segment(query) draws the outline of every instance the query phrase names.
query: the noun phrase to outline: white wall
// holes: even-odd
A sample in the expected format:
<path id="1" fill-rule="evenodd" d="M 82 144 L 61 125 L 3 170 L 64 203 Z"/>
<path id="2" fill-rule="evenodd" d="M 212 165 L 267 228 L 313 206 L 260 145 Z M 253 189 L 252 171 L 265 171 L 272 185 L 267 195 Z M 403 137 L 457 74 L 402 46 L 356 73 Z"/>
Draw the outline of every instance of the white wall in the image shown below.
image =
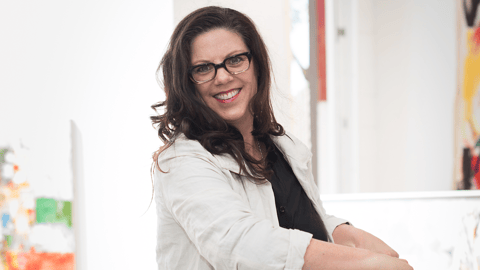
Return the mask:
<path id="1" fill-rule="evenodd" d="M 155 206 L 150 207 L 146 215 L 141 216 L 148 206 L 151 193 L 150 173 L 151 155 L 161 143 L 150 123 L 149 117 L 153 112 L 149 106 L 164 97 L 156 82 L 154 74 L 173 26 L 172 5 L 171 0 L 153 1 L 112 0 L 98 1 L 68 1 L 48 0 L 44 1 L 8 1 L 3 3 L 0 12 L 0 101 L 0 136 L 4 137 L 7 132 L 20 137 L 37 132 L 48 133 L 58 124 L 73 120 L 77 125 L 83 148 L 83 198 L 76 198 L 81 200 L 85 219 L 77 224 L 85 225 L 81 229 L 85 238 L 78 239 L 80 252 L 77 257 L 78 269 L 155 269 Z M 59 145 L 49 141 L 53 150 Z"/>
<path id="2" fill-rule="evenodd" d="M 456 86 L 456 9 L 454 1 L 444 0 L 405 1 L 355 0 L 358 8 L 354 10 L 357 21 L 352 34 L 357 35 L 353 57 L 356 63 L 353 67 L 356 80 L 356 89 L 352 88 L 352 94 L 358 96 L 358 146 L 358 155 L 352 154 L 353 159 L 359 159 L 359 186 L 354 192 L 411 191 L 448 190 L 452 188 L 453 166 L 454 106 Z"/>
<path id="3" fill-rule="evenodd" d="M 395 3 L 376 1 L 375 36 L 376 65 L 377 117 L 379 141 L 377 183 L 384 191 L 399 190 L 447 190 L 452 188 L 453 177 L 454 153 L 453 136 L 457 65 L 456 52 L 456 8 L 455 1 L 405 1 L 405 12 L 398 12 Z M 402 171 L 396 164 L 404 164 L 404 172 L 396 175 L 395 171 Z M 383 179 L 391 176 L 391 184 L 384 184 Z M 388 28 L 394 28 L 398 34 L 393 36 Z"/>

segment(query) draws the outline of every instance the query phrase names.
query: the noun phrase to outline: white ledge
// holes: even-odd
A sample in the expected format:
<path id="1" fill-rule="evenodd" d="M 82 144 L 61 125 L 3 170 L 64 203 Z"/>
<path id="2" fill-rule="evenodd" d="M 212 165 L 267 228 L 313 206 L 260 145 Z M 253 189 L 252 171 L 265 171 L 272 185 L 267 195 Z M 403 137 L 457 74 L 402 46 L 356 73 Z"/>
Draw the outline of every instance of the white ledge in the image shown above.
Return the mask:
<path id="1" fill-rule="evenodd" d="M 355 201 L 362 200 L 360 201 L 371 200 L 397 200 L 408 199 L 406 200 L 415 199 L 439 199 L 462 198 L 480 198 L 480 190 L 453 190 L 451 191 L 435 191 L 413 192 L 390 192 L 368 193 L 355 193 L 333 194 L 320 194 L 321 200 L 325 202 L 338 201 Z"/>

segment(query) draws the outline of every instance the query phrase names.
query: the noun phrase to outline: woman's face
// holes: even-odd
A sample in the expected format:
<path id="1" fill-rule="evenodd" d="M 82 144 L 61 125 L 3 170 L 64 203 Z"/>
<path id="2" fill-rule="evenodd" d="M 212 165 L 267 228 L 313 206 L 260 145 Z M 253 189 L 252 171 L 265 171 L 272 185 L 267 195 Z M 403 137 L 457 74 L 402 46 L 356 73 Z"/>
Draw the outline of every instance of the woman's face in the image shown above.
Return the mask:
<path id="1" fill-rule="evenodd" d="M 253 58 L 247 71 L 239 74 L 232 75 L 223 68 L 218 68 L 216 76 L 213 80 L 200 84 L 195 84 L 196 89 L 198 94 L 209 108 L 215 112 L 227 122 L 232 125 L 239 128 L 247 126 L 253 126 L 253 116 L 248 104 L 257 91 L 257 81 L 254 68 Z M 192 45 L 191 66 L 207 63 L 221 64 L 228 57 L 249 51 L 249 50 L 239 35 L 225 29 L 215 29 L 200 35 L 194 39 Z"/>

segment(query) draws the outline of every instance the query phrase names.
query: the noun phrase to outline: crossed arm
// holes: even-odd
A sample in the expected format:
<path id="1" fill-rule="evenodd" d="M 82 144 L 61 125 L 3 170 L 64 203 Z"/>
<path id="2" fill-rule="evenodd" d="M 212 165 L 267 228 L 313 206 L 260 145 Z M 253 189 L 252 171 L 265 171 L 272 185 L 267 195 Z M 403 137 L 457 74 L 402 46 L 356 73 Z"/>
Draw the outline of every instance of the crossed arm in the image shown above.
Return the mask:
<path id="1" fill-rule="evenodd" d="M 413 270 L 406 260 L 400 259 L 398 253 L 396 252 L 381 240 L 367 232 L 346 224 L 342 224 L 337 227 L 333 233 L 335 244 L 312 239 L 304 257 L 305 261 L 303 270 L 337 269 L 340 270 L 374 270 L 380 269 L 387 270 Z"/>
<path id="2" fill-rule="evenodd" d="M 327 226 L 334 224 L 333 237 L 336 244 L 312 239 L 308 233 L 296 230 L 289 230 L 273 226 L 269 220 L 258 218 L 239 193 L 235 192 L 232 186 L 240 183 L 230 178 L 231 173 L 220 168 L 214 159 L 206 154 L 201 145 L 190 144 L 186 141 L 182 145 L 177 141 L 176 148 L 168 148 L 175 153 L 163 156 L 160 162 L 167 173 L 156 173 L 156 193 L 160 196 L 158 202 L 160 207 L 164 207 L 169 216 L 166 222 L 179 225 L 185 233 L 184 237 L 193 243 L 199 252 L 194 254 L 200 256 L 216 269 L 233 269 L 241 266 L 245 269 L 298 269 L 302 264 L 305 270 L 323 269 L 336 270 L 372 270 L 376 269 L 389 270 L 412 270 L 407 262 L 385 254 L 397 256 L 395 252 L 380 240 L 372 235 L 348 225 L 340 225 L 339 219 L 324 214 L 322 218 Z M 252 186 L 248 189 L 259 198 L 268 187 Z M 246 187 L 238 186 L 240 190 Z M 320 204 L 320 199 L 314 199 Z"/>

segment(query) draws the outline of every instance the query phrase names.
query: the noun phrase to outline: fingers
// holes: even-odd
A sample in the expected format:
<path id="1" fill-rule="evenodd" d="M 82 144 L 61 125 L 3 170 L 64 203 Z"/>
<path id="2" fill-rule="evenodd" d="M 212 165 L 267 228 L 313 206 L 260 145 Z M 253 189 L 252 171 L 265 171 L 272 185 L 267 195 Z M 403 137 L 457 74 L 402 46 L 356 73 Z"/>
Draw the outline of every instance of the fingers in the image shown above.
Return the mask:
<path id="1" fill-rule="evenodd" d="M 410 265 L 409 265 L 408 261 L 404 259 L 399 259 L 403 262 L 406 263 L 408 268 L 405 268 L 409 270 L 414 270 L 412 266 Z"/>
<path id="2" fill-rule="evenodd" d="M 392 257 L 399 258 L 399 254 L 394 250 L 392 249 L 386 254 Z"/>
<path id="3" fill-rule="evenodd" d="M 387 255 L 392 257 L 399 258 L 399 254 L 394 250 L 388 246 L 384 247 L 383 248 L 383 249 L 372 250 L 372 251 L 383 254 Z"/>

